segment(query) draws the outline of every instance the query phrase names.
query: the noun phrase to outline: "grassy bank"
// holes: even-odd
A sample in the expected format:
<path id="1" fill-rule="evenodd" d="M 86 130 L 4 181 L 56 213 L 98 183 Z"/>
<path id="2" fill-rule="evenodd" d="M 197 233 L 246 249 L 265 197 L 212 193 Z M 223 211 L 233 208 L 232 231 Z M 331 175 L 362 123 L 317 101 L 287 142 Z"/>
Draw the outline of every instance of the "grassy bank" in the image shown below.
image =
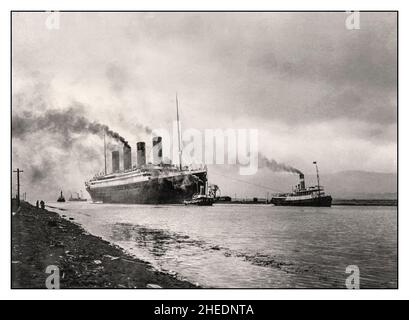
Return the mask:
<path id="1" fill-rule="evenodd" d="M 39 209 L 27 203 L 23 203 L 17 211 L 14 202 L 12 203 L 12 267 L 12 288 L 45 288 L 46 278 L 51 275 L 46 273 L 46 268 L 51 265 L 57 266 L 60 272 L 60 288 L 153 288 L 159 286 L 163 288 L 195 288 L 193 284 L 185 281 L 181 281 L 167 274 L 153 270 L 150 265 L 127 254 L 120 248 L 109 243 L 98 237 L 89 234 L 78 225 L 61 217 L 57 213 Z"/>

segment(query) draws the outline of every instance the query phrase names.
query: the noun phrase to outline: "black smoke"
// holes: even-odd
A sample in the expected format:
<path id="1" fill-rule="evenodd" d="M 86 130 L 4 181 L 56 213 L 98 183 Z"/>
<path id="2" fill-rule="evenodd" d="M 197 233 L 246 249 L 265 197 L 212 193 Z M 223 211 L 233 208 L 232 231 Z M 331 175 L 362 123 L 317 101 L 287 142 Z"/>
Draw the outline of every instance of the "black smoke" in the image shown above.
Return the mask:
<path id="1" fill-rule="evenodd" d="M 292 166 L 282 163 L 277 162 L 273 159 L 269 159 L 265 156 L 261 154 L 259 154 L 258 162 L 259 164 L 259 168 L 267 168 L 275 172 L 286 172 L 298 174 L 302 174 L 302 172 L 298 169 Z"/>
<path id="2" fill-rule="evenodd" d="M 118 133 L 112 130 L 106 125 L 89 119 L 82 115 L 81 108 L 74 106 L 68 108 L 63 110 L 53 109 L 48 110 L 41 114 L 37 114 L 27 111 L 20 114 L 13 115 L 12 120 L 12 137 L 24 139 L 29 134 L 42 131 L 54 134 L 59 134 L 63 138 L 65 143 L 69 145 L 73 142 L 78 134 L 93 134 L 101 136 L 105 133 L 108 136 L 119 142 L 123 143 L 125 146 L 129 146 L 128 141 Z"/>
<path id="3" fill-rule="evenodd" d="M 84 189 L 84 182 L 98 172 L 102 172 L 104 167 L 104 146 L 102 142 L 104 134 L 106 135 L 107 155 L 112 150 L 117 149 L 119 144 L 128 146 L 126 139 L 103 123 L 93 120 L 86 116 L 86 105 L 76 102 L 63 109 L 56 109 L 52 107 L 46 109 L 38 107 L 30 108 L 36 112 L 29 111 L 26 104 L 18 104 L 13 108 L 12 121 L 12 155 L 13 167 L 24 170 L 21 180 L 22 190 L 27 193 L 29 199 L 34 200 L 38 198 L 55 202 L 61 189 L 66 194 Z M 108 171 L 110 170 L 110 157 L 108 157 Z M 13 187 L 15 184 L 15 179 L 13 179 Z"/>

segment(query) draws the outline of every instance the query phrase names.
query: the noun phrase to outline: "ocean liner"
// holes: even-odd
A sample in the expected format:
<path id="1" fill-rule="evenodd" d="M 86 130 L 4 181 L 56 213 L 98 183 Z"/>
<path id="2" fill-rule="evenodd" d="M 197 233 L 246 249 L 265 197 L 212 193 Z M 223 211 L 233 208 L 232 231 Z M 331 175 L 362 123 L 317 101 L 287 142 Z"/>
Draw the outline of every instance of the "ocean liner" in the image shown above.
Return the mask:
<path id="1" fill-rule="evenodd" d="M 86 190 L 90 195 L 93 202 L 137 204 L 183 204 L 185 200 L 189 200 L 203 188 L 207 187 L 207 169 L 204 165 L 196 169 L 191 166 L 183 166 L 181 156 L 179 122 L 178 101 L 176 97 L 176 102 L 179 145 L 179 165 L 164 162 L 162 158 L 162 137 L 153 137 L 153 143 L 152 147 L 153 163 L 147 163 L 146 158 L 146 153 L 145 142 L 139 142 L 136 144 L 137 148 L 137 158 L 136 165 L 132 166 L 132 154 L 130 145 L 123 145 L 123 170 L 120 170 L 120 156 L 119 151 L 112 151 L 112 172 L 108 174 L 106 168 L 106 151 L 104 151 L 105 155 L 105 169 L 104 173 L 95 176 L 85 183 Z"/>
<path id="2" fill-rule="evenodd" d="M 307 188 L 305 185 L 304 174 L 302 173 L 299 174 L 300 182 L 291 193 L 285 193 L 279 194 L 275 196 L 271 199 L 271 203 L 277 206 L 298 206 L 321 207 L 331 207 L 332 201 L 331 195 L 325 194 L 323 186 L 320 185 L 319 174 L 317 162 L 312 162 L 316 165 L 317 181 L 317 185 Z"/>

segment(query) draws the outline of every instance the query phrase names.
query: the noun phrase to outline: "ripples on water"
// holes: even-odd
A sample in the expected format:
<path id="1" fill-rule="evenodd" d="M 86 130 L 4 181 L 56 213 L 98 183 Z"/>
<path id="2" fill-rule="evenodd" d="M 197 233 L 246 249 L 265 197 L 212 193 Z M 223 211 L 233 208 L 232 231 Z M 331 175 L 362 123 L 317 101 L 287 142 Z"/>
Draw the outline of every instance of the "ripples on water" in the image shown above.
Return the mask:
<path id="1" fill-rule="evenodd" d="M 182 278 L 206 287 L 243 288 L 345 288 L 346 270 L 347 265 L 357 265 L 361 270 L 360 288 L 397 288 L 397 207 L 359 207 L 337 206 L 330 208 L 303 208 L 275 207 L 268 205 L 217 205 L 210 207 L 120 205 L 81 203 L 67 203 L 59 206 L 69 210 L 63 213 L 73 217 L 91 233 L 102 237 L 122 247 L 139 258 L 149 262 L 158 269 L 177 274 Z"/>

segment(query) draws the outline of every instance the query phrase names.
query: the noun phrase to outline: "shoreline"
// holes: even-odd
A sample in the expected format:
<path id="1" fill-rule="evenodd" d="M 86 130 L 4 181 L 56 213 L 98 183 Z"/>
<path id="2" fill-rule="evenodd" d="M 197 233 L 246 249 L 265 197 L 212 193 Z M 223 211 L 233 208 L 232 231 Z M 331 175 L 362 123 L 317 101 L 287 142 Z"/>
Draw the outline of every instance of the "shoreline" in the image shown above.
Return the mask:
<path id="1" fill-rule="evenodd" d="M 334 199 L 332 204 L 336 206 L 386 206 L 390 207 L 392 206 L 397 207 L 398 205 L 398 200 L 396 199 Z"/>
<path id="2" fill-rule="evenodd" d="M 94 288 L 99 289 L 172 288 L 198 288 L 194 284 L 177 278 L 169 274 L 155 270 L 149 263 L 138 259 L 127 253 L 121 248 L 106 241 L 99 237 L 90 234 L 77 224 L 62 217 L 54 212 L 37 208 L 26 202 L 21 202 L 20 208 L 16 211 L 16 202 L 12 200 L 12 235 L 11 285 L 11 289 L 46 289 L 46 279 L 51 275 L 45 271 L 49 265 L 59 267 L 60 289 Z"/>
<path id="3" fill-rule="evenodd" d="M 332 206 L 389 206 L 387 207 L 393 206 L 398 207 L 398 199 L 347 199 L 335 198 L 332 202 Z M 224 201 L 219 201 L 214 204 L 228 204 L 235 205 L 239 204 L 254 205 L 273 205 L 272 203 L 260 200 L 256 202 L 249 200 L 233 200 L 228 202 Z"/>

